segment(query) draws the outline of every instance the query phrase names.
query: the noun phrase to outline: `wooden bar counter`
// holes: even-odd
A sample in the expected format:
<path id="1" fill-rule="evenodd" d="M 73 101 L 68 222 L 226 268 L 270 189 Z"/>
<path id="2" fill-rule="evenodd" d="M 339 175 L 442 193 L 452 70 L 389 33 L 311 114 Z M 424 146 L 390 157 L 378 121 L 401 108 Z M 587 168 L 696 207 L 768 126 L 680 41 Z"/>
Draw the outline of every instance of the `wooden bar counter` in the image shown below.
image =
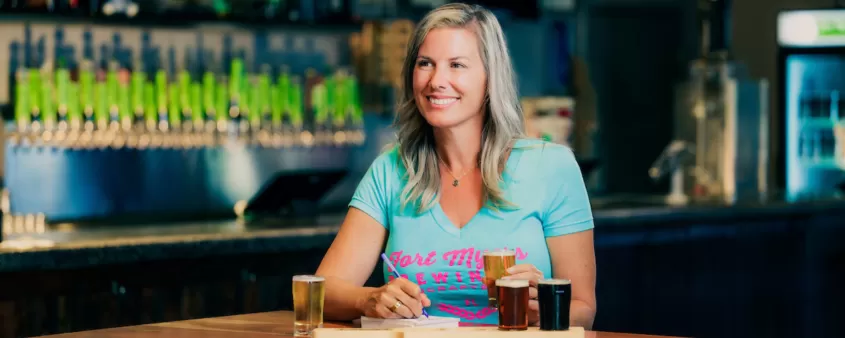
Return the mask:
<path id="1" fill-rule="evenodd" d="M 161 323 L 96 330 L 46 336 L 41 336 L 47 338 L 144 338 L 161 337 L 198 338 L 282 337 L 293 337 L 293 313 L 289 311 L 269 312 L 210 318 Z M 593 331 L 587 331 L 585 338 L 665 338 L 668 336 L 659 336 Z M 324 324 L 325 327 L 333 327 L 337 328 L 352 327 L 352 323 L 337 323 L 333 322 Z"/>

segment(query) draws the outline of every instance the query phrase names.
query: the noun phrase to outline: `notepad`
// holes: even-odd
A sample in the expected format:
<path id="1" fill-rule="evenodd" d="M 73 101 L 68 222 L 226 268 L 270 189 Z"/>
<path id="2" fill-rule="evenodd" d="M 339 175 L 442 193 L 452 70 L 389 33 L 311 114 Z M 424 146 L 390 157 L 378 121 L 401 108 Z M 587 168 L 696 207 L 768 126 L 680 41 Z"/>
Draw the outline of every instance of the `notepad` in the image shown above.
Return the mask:
<path id="1" fill-rule="evenodd" d="M 384 319 L 365 317 L 361 317 L 360 321 L 362 329 L 383 329 L 404 328 L 415 327 L 438 328 L 455 328 L 459 326 L 460 319 L 458 318 L 432 316 L 427 317 L 422 316 L 414 319 Z"/>

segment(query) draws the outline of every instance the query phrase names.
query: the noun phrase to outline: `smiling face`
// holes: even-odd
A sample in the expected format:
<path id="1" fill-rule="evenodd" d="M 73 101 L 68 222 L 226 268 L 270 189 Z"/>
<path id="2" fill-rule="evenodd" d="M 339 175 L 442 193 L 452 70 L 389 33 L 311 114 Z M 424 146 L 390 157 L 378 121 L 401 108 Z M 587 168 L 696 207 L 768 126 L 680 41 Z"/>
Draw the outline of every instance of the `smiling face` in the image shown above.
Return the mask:
<path id="1" fill-rule="evenodd" d="M 469 121 L 480 123 L 483 119 L 483 107 L 486 90 L 486 75 L 476 35 L 471 30 L 464 28 L 437 28 L 430 31 L 420 47 L 413 73 L 413 92 L 417 107 L 427 122 L 434 128 L 448 128 L 464 124 Z"/>

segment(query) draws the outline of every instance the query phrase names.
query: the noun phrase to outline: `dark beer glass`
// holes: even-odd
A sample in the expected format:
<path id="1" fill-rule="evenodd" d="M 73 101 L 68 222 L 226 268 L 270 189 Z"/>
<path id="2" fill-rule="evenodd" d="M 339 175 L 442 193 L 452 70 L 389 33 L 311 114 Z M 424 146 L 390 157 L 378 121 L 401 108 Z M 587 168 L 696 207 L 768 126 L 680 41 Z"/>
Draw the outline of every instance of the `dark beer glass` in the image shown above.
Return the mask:
<path id="1" fill-rule="evenodd" d="M 495 282 L 497 289 L 498 295 L 498 304 L 499 326 L 499 330 L 527 330 L 528 324 L 529 283 L 527 280 L 517 280 L 499 279 Z"/>
<path id="2" fill-rule="evenodd" d="M 540 323 L 540 330 L 549 331 L 564 331 L 569 329 L 570 306 L 571 296 L 571 281 L 566 279 L 543 279 L 538 282 L 538 296 Z"/>

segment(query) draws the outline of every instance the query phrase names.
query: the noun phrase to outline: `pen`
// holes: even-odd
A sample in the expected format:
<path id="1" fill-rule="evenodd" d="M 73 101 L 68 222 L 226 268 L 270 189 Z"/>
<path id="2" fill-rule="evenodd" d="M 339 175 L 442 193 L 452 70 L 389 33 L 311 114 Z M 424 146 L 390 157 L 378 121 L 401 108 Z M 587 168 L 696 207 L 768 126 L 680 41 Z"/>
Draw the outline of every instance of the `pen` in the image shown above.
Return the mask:
<path id="1" fill-rule="evenodd" d="M 389 260 L 386 254 L 382 252 L 381 257 L 382 259 L 389 269 L 394 275 L 397 278 L 402 278 L 401 276 L 395 267 Z M 427 319 L 428 318 L 430 317 L 424 307 L 422 310 L 423 315 L 425 315 Z"/>

